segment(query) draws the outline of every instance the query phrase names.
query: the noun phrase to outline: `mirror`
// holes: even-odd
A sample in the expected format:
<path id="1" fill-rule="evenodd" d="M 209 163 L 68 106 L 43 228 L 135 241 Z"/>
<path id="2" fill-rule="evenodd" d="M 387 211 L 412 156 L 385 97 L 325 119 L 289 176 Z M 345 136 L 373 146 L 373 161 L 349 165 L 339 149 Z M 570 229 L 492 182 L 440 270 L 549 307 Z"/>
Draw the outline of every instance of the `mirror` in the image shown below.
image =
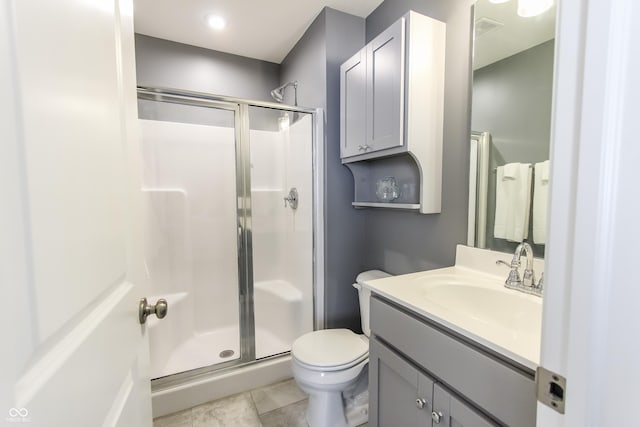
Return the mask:
<path id="1" fill-rule="evenodd" d="M 549 155 L 555 28 L 555 6 L 534 17 L 522 17 L 518 15 L 518 4 L 525 0 L 511 0 L 500 3 L 492 3 L 488 0 L 478 0 L 475 7 L 475 30 L 473 71 L 472 132 L 470 139 L 470 187 L 468 245 L 504 252 L 513 252 L 519 242 L 526 241 L 533 245 L 535 256 L 543 258 L 546 227 Z"/>

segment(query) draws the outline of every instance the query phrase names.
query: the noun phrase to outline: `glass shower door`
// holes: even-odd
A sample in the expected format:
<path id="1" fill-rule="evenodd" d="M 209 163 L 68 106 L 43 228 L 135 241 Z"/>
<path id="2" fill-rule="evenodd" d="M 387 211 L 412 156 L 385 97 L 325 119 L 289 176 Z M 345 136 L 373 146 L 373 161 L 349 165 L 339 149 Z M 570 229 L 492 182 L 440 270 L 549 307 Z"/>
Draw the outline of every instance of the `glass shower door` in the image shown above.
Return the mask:
<path id="1" fill-rule="evenodd" d="M 169 305 L 169 316 L 163 322 L 151 317 L 148 323 L 150 343 L 152 379 L 238 360 L 241 356 L 239 286 L 243 268 L 238 249 L 240 223 L 237 197 L 238 181 L 236 147 L 239 107 L 235 104 L 219 103 L 168 95 L 146 94 L 139 94 L 139 111 L 144 173 L 143 182 L 148 221 L 146 233 L 145 264 L 153 296 L 149 299 L 165 298 Z"/>
<path id="2" fill-rule="evenodd" d="M 259 359 L 290 351 L 293 341 L 301 335 L 313 329 L 313 160 L 312 152 L 313 142 L 312 114 L 263 107 L 249 106 L 249 121 L 251 216 L 253 299 L 255 326 L 255 358 Z"/>

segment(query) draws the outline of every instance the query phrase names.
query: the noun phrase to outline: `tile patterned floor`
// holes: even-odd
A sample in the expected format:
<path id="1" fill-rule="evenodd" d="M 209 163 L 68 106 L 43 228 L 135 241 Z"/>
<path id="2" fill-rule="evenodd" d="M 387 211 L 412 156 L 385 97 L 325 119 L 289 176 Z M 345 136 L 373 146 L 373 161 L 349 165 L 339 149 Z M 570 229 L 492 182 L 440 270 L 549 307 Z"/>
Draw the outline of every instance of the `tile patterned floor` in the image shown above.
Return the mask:
<path id="1" fill-rule="evenodd" d="M 305 419 L 305 413 L 307 405 L 307 396 L 297 386 L 294 380 L 289 380 L 197 406 L 183 411 L 154 419 L 153 427 L 307 427 Z"/>

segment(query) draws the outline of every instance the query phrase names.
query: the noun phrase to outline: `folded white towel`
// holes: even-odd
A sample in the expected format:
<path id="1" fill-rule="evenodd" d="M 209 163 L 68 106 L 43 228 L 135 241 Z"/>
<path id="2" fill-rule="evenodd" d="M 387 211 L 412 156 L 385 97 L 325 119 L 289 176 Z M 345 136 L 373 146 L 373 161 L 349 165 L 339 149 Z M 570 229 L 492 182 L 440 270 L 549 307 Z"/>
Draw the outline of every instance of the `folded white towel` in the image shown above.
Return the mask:
<path id="1" fill-rule="evenodd" d="M 539 169 L 539 174 L 540 174 L 542 182 L 548 182 L 549 180 L 549 176 L 550 162 L 551 161 L 547 160 L 546 161 L 538 163 L 537 162 L 535 166 L 536 168 L 536 172 L 537 174 Z"/>
<path id="2" fill-rule="evenodd" d="M 549 177 L 549 169 L 550 163 L 549 160 L 542 162 L 535 164 L 534 192 L 533 199 L 533 241 L 537 244 L 546 244 L 546 238 L 547 219 L 548 201 Z"/>
<path id="3" fill-rule="evenodd" d="M 503 166 L 503 180 L 506 179 L 511 179 L 513 180 L 518 179 L 520 172 L 520 163 L 510 163 Z"/>
<path id="4" fill-rule="evenodd" d="M 527 163 L 513 163 L 504 166 L 498 167 L 496 171 L 496 205 L 494 227 L 494 237 L 516 242 L 521 242 L 528 236 L 529 216 L 531 200 L 531 165 Z M 505 178 L 505 169 L 511 177 Z"/>

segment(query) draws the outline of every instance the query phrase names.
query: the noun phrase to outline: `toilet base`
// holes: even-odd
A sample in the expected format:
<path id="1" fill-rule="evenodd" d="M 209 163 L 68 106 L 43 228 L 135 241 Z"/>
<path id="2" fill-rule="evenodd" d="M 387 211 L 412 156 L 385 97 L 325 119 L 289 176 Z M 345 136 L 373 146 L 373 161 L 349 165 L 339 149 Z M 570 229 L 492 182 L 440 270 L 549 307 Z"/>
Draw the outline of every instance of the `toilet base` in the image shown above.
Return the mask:
<path id="1" fill-rule="evenodd" d="M 343 408 L 343 400 L 340 393 L 332 392 L 317 392 L 309 396 L 309 401 L 306 413 L 306 421 L 310 427 L 350 427 L 347 422 Z"/>
<path id="2" fill-rule="evenodd" d="M 368 392 L 366 391 L 358 395 L 345 400 L 340 393 L 331 392 L 323 393 L 316 393 L 310 396 L 308 407 L 306 413 L 306 420 L 309 427 L 356 427 L 368 422 Z"/>
<path id="3" fill-rule="evenodd" d="M 356 427 L 368 422 L 368 391 L 364 391 L 364 392 L 352 398 L 345 400 L 344 412 L 347 419 L 347 425 L 350 427 Z"/>

